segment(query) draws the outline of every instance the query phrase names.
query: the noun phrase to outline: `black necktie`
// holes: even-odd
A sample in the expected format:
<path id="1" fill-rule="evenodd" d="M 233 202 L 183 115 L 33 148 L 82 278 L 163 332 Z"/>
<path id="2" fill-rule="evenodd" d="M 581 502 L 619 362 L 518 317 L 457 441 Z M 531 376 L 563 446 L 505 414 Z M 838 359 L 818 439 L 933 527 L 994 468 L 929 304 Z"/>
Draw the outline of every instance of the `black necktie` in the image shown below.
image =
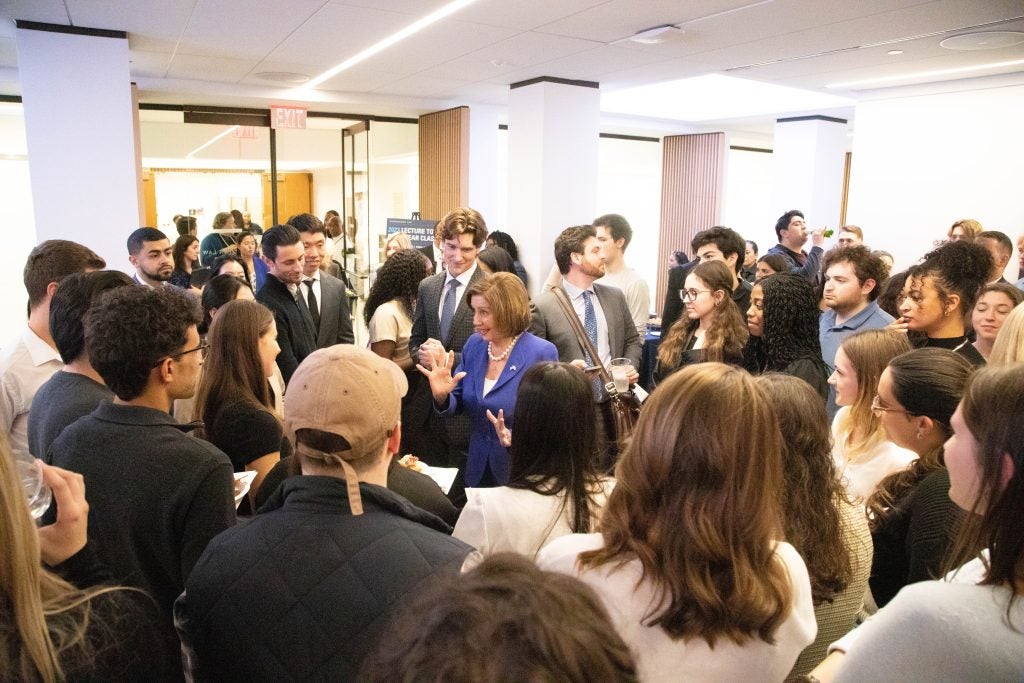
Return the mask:
<path id="1" fill-rule="evenodd" d="M 313 279 L 307 279 L 303 281 L 307 288 L 307 305 L 316 330 L 318 333 L 320 324 L 320 315 L 313 287 L 315 280 Z"/>

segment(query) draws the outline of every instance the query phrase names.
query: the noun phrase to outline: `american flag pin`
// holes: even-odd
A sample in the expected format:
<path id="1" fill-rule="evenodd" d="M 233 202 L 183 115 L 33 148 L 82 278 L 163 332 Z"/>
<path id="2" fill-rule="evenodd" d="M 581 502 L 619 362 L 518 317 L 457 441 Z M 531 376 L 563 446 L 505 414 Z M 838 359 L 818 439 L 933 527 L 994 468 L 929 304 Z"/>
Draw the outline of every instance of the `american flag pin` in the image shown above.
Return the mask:
<path id="1" fill-rule="evenodd" d="M 510 368 L 512 372 L 514 372 L 518 369 L 514 365 Z"/>

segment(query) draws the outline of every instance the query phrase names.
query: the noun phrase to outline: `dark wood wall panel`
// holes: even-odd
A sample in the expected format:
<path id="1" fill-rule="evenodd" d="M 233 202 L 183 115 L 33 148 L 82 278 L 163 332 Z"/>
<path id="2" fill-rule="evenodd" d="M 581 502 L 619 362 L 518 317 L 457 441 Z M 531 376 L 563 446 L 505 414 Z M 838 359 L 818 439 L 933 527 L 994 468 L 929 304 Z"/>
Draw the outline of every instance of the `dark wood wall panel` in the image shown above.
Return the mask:
<path id="1" fill-rule="evenodd" d="M 662 310 L 667 282 L 667 269 L 663 266 L 672 252 L 681 248 L 690 253 L 689 243 L 696 233 L 719 223 L 722 201 L 725 163 L 727 150 L 724 133 L 707 133 L 663 137 L 663 155 L 657 295 L 656 305 L 658 313 Z"/>
<path id="2" fill-rule="evenodd" d="M 452 209 L 468 204 L 469 150 L 469 135 L 470 111 L 467 106 L 427 114 L 419 117 L 419 210 L 423 220 L 440 220 Z"/>

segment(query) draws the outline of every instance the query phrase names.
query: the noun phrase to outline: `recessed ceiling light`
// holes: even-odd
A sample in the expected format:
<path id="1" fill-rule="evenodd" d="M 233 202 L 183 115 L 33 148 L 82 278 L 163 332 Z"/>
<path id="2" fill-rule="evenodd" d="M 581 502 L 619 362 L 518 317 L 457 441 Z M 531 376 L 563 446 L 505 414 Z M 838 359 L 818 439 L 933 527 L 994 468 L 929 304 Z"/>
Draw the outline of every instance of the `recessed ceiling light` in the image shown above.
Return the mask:
<path id="1" fill-rule="evenodd" d="M 901 81 L 932 78 L 938 76 L 942 76 L 1009 67 L 1024 64 L 1024 59 L 1015 60 L 930 71 L 867 79 L 838 83 L 828 84 L 824 87 L 832 89 L 847 88 L 866 85 L 894 83 Z"/>
<path id="2" fill-rule="evenodd" d="M 887 52 L 888 55 L 895 56 L 903 54 L 905 52 L 902 50 L 891 50 Z"/>
<path id="3" fill-rule="evenodd" d="M 952 50 L 971 51 L 997 49 L 1015 46 L 1024 42 L 1024 32 L 1014 31 L 990 31 L 988 32 L 978 32 L 963 34 L 944 39 L 940 43 L 941 47 Z"/>
<path id="4" fill-rule="evenodd" d="M 273 71 L 271 72 L 259 72 L 253 75 L 257 78 L 269 81 L 285 83 L 298 84 L 304 83 L 310 80 L 310 76 L 303 74 L 292 72 L 279 72 Z"/>
<path id="5" fill-rule="evenodd" d="M 642 30 L 629 37 L 630 41 L 646 45 L 663 43 L 682 35 L 683 31 L 676 26 L 669 24 L 665 24 Z"/>

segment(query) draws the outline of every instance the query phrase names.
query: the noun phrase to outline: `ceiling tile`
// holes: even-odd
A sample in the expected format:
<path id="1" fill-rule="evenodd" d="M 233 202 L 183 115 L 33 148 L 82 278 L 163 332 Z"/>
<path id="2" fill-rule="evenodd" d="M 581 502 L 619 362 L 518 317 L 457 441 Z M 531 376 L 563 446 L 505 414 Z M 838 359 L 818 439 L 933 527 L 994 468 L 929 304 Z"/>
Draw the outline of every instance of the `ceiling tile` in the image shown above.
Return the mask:
<path id="1" fill-rule="evenodd" d="M 268 54 L 265 58 L 302 63 L 321 63 L 336 64 L 368 47 L 418 18 L 413 15 L 376 9 L 329 4 L 323 6 Z"/>
<path id="2" fill-rule="evenodd" d="M 221 57 L 207 57 L 179 54 L 173 58 L 167 73 L 167 78 L 188 79 L 203 81 L 226 82 L 234 83 L 244 78 L 257 64 L 256 59 L 229 59 Z"/>
<path id="3" fill-rule="evenodd" d="M 152 52 L 132 49 L 129 53 L 130 67 L 130 72 L 133 77 L 141 77 L 164 78 L 171 60 L 171 55 L 163 52 Z"/>
<path id="4" fill-rule="evenodd" d="M 261 59 L 265 57 L 279 45 L 307 25 L 324 5 L 323 0 L 289 0 L 285 2 L 242 0 L 197 0 L 196 7 L 180 40 L 177 52 L 190 55 Z M 329 24 L 334 41 L 339 40 L 338 24 Z M 306 43 L 305 50 L 315 49 L 315 43 Z"/>
<path id="5" fill-rule="evenodd" d="M 484 47 L 498 43 L 519 34 L 518 30 L 458 21 L 442 21 L 372 57 L 366 63 L 371 67 L 388 71 L 412 74 L 471 53 Z"/>
<path id="6" fill-rule="evenodd" d="M 70 22 L 62 0 L 5 0 L 0 5 L 0 16 L 11 21 L 0 21 L 0 36 L 14 36 L 16 29 L 14 25 L 14 20 L 21 20 L 66 25 Z"/>
<path id="7" fill-rule="evenodd" d="M 197 0 L 164 0 L 157 10 L 147 2 L 97 2 L 93 0 L 66 0 L 73 23 L 77 26 L 127 31 L 129 35 L 129 46 L 148 51 L 172 51 L 186 26 Z"/>
<path id="8" fill-rule="evenodd" d="M 365 66 L 360 65 L 337 75 L 317 86 L 317 90 L 345 92 L 368 92 L 385 85 L 405 78 L 405 74 L 397 74 L 373 69 Z"/>
<path id="9" fill-rule="evenodd" d="M 481 80 L 511 82 L 504 80 L 506 76 L 520 70 L 578 53 L 588 51 L 601 46 L 590 41 L 570 39 L 533 32 L 526 32 L 429 69 L 429 77 L 454 78 L 470 81 Z"/>
<path id="10" fill-rule="evenodd" d="M 445 79 L 429 78 L 416 75 L 378 86 L 373 92 L 384 94 L 423 98 L 444 99 L 449 99 L 457 89 L 468 84 L 468 82 L 451 79 Z"/>

